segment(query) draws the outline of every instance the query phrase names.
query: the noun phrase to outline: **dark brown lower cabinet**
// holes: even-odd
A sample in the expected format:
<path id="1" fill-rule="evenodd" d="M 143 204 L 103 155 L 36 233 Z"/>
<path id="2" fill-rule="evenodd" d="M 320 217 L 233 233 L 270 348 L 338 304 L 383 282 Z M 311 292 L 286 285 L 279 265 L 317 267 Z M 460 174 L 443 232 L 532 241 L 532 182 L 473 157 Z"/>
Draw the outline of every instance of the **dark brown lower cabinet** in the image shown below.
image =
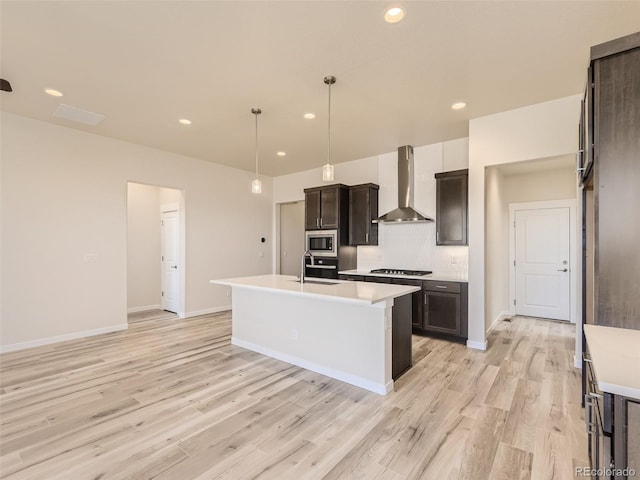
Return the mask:
<path id="1" fill-rule="evenodd" d="M 392 310 L 392 378 L 395 380 L 412 366 L 412 327 L 409 320 L 412 314 L 412 302 L 411 295 L 409 294 L 404 296 L 395 298 Z"/>
<path id="2" fill-rule="evenodd" d="M 465 339 L 467 335 L 467 283 L 453 282 L 425 281 L 423 293 L 423 321 L 422 330 L 429 332 L 433 332 L 454 335 Z"/>

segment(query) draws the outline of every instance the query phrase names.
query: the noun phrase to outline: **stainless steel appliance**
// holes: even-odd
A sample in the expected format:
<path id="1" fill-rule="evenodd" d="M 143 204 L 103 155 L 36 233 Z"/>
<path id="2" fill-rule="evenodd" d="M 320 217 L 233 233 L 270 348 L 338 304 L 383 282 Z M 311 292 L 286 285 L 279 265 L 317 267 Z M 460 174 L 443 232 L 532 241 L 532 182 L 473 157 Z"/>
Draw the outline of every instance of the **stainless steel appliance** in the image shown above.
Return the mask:
<path id="1" fill-rule="evenodd" d="M 421 276 L 428 275 L 432 273 L 432 271 L 413 270 L 397 269 L 391 269 L 383 268 L 381 269 L 377 269 L 371 270 L 371 273 L 376 273 L 392 275 L 400 275 L 417 276 Z"/>
<path id="2" fill-rule="evenodd" d="M 413 208 L 414 192 L 414 168 L 413 147 L 409 145 L 398 148 L 398 207 L 373 221 L 373 223 L 388 223 L 392 224 L 400 222 L 433 222 L 433 219 L 422 214 Z"/>
<path id="3" fill-rule="evenodd" d="M 305 249 L 315 257 L 338 257 L 338 245 L 337 230 L 314 230 L 312 231 L 306 231 L 305 234 L 306 237 L 305 244 Z"/>

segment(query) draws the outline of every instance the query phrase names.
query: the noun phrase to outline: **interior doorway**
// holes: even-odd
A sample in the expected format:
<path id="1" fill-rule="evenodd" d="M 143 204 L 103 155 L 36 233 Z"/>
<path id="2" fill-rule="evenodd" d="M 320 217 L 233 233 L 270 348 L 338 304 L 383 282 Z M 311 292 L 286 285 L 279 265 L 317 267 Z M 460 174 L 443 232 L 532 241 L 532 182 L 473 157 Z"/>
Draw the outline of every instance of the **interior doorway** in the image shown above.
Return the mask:
<path id="1" fill-rule="evenodd" d="M 280 204 L 279 225 L 279 250 L 277 272 L 284 275 L 299 275 L 301 258 L 304 251 L 304 237 L 305 229 L 304 225 L 305 209 L 305 201 L 297 201 L 299 202 L 286 203 Z"/>
<path id="2" fill-rule="evenodd" d="M 184 317 L 184 282 L 185 276 L 184 267 L 185 249 L 184 200 L 182 191 L 177 189 L 129 182 L 127 189 L 127 308 L 130 315 L 142 312 L 165 311 L 176 313 L 180 317 Z"/>
<path id="3" fill-rule="evenodd" d="M 510 265 L 511 314 L 575 322 L 575 313 L 571 307 L 575 302 L 575 227 L 575 201 L 569 200 L 560 201 L 519 203 L 509 205 L 511 231 Z"/>

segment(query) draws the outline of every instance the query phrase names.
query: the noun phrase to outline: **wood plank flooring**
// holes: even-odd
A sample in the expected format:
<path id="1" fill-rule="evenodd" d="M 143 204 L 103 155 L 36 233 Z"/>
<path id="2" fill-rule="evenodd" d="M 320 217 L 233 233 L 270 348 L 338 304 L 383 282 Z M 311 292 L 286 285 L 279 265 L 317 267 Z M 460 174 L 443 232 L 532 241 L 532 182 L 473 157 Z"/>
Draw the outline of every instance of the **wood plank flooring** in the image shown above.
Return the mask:
<path id="1" fill-rule="evenodd" d="M 520 317 L 502 323 L 490 334 L 488 352 L 467 349 L 464 345 L 426 337 L 414 337 L 414 367 L 397 381 L 395 391 L 384 397 L 231 345 L 229 312 L 183 320 L 170 315 L 137 314 L 126 331 L 0 355 L 0 477 L 13 480 L 30 479 L 100 480 L 117 479 L 372 479 L 389 480 L 420 479 L 574 479 L 574 466 L 588 466 L 583 411 L 580 407 L 580 371 L 573 368 L 574 327 L 570 324 Z"/>

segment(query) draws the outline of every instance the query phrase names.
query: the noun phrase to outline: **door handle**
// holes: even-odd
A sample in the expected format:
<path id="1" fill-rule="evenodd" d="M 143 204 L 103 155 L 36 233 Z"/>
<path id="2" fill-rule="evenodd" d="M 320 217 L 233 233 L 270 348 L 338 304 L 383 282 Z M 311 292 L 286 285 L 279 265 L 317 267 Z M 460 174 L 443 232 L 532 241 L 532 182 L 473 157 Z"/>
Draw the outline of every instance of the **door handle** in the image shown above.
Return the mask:
<path id="1" fill-rule="evenodd" d="M 559 272 L 566 272 L 569 270 L 566 268 L 557 270 Z"/>
<path id="2" fill-rule="evenodd" d="M 173 265 L 169 268 L 177 269 L 178 268 L 177 265 Z"/>

